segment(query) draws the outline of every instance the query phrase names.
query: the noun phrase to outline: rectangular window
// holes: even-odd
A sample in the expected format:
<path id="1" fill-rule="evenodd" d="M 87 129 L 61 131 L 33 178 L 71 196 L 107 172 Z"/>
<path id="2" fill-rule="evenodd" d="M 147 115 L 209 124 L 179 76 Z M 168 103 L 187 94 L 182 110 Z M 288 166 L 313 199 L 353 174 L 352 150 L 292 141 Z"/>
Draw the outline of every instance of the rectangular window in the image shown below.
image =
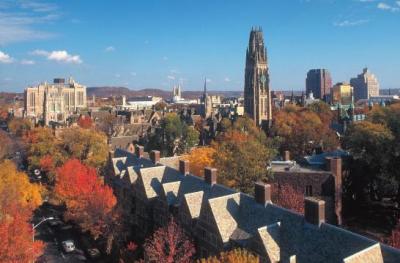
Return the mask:
<path id="1" fill-rule="evenodd" d="M 311 185 L 307 185 L 306 187 L 305 196 L 312 196 L 312 186 Z"/>

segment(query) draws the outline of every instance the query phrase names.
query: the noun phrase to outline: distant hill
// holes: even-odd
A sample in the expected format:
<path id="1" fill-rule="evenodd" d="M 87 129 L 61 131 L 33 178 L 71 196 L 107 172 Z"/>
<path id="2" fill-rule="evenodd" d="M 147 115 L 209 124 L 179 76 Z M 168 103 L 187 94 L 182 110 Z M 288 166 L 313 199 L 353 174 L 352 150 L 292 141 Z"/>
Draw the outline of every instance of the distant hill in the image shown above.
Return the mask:
<path id="1" fill-rule="evenodd" d="M 87 87 L 87 97 L 94 95 L 98 97 L 120 96 L 124 95 L 128 97 L 147 96 L 154 96 L 161 97 L 164 99 L 171 99 L 171 91 L 169 91 L 158 89 L 150 89 L 132 90 L 125 87 Z M 225 97 L 229 97 L 233 96 L 237 97 L 243 95 L 243 92 L 239 91 L 209 91 L 208 93 L 211 95 L 219 95 Z M 195 99 L 201 96 L 203 92 L 201 91 L 182 91 L 182 97 L 189 99 Z"/>

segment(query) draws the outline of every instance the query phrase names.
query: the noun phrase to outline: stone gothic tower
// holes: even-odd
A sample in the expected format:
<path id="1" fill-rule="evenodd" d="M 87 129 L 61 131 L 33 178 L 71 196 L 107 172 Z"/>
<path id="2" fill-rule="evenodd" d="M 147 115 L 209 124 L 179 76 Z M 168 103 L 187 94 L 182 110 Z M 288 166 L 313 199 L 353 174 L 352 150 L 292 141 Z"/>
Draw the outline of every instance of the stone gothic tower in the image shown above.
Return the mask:
<path id="1" fill-rule="evenodd" d="M 250 35 L 249 44 L 246 53 L 245 81 L 244 90 L 244 101 L 245 113 L 256 122 L 258 126 L 265 128 L 269 127 L 272 120 L 271 95 L 269 83 L 270 83 L 268 64 L 267 53 L 264 43 L 262 28 L 252 28 Z"/>

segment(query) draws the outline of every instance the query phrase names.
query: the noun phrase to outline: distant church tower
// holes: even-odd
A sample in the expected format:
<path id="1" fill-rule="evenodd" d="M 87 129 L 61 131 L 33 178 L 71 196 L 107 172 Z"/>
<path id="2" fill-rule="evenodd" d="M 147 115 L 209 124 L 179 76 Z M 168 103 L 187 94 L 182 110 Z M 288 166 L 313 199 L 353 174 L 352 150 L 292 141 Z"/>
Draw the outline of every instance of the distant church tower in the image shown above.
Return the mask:
<path id="1" fill-rule="evenodd" d="M 207 80 L 205 77 L 204 83 L 204 87 L 203 96 L 202 101 L 203 99 L 203 118 L 206 118 L 204 119 L 211 117 L 212 113 L 212 103 L 211 98 L 212 97 L 208 96 L 207 89 Z"/>
<path id="2" fill-rule="evenodd" d="M 245 80 L 244 93 L 244 101 L 245 113 L 256 122 L 257 125 L 265 128 L 269 127 L 272 120 L 271 95 L 269 83 L 270 83 L 267 55 L 266 49 L 264 45 L 263 34 L 261 28 L 253 28 L 250 34 L 249 45 L 246 52 Z"/>

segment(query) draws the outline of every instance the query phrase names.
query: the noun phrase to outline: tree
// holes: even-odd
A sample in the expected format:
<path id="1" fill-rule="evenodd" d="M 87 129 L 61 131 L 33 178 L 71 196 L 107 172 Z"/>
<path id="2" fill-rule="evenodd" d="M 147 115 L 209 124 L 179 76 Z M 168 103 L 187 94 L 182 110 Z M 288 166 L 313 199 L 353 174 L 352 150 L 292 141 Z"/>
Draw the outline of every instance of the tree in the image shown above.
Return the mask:
<path id="1" fill-rule="evenodd" d="M 11 161 L 6 160 L 0 163 L 0 252 L 0 256 L 1 262 L 7 262 L 11 263 L 18 262 L 33 262 L 41 254 L 43 246 L 42 242 L 38 241 L 32 242 L 33 231 L 29 222 L 31 218 L 32 212 L 35 209 L 41 204 L 41 187 L 35 184 L 31 184 L 26 174 L 18 171 L 15 166 Z"/>
<path id="2" fill-rule="evenodd" d="M 213 157 L 215 153 L 215 149 L 212 147 L 207 146 L 209 147 L 198 147 L 191 150 L 189 154 L 185 157 L 190 163 L 190 172 L 195 175 L 198 176 L 203 177 L 204 175 L 204 168 L 208 166 L 212 166 L 214 165 L 214 161 Z"/>
<path id="3" fill-rule="evenodd" d="M 160 126 L 153 135 L 149 138 L 148 148 L 154 150 L 152 149 L 157 149 L 161 151 L 163 156 L 169 156 L 177 154 L 181 154 L 188 151 L 199 143 L 199 133 L 194 127 L 190 127 L 183 121 L 180 118 L 176 113 L 169 113 L 160 121 Z"/>
<path id="4" fill-rule="evenodd" d="M 84 129 L 88 129 L 92 128 L 93 124 L 93 122 L 91 118 L 87 116 L 84 115 L 80 116 L 77 122 L 78 126 Z"/>
<path id="5" fill-rule="evenodd" d="M 89 231 L 96 240 L 101 235 L 110 234 L 112 223 L 116 216 L 114 208 L 116 204 L 116 199 L 111 188 L 105 185 L 97 175 L 96 169 L 90 167 L 83 164 L 78 159 L 71 159 L 62 166 L 57 169 L 57 176 L 55 188 L 55 193 L 64 201 L 67 208 L 65 215 L 65 219 L 74 221 L 85 231 Z"/>
<path id="6" fill-rule="evenodd" d="M 154 232 L 152 236 L 146 239 L 144 246 L 146 263 L 147 262 L 184 263 L 191 262 L 192 257 L 195 253 L 195 249 L 192 243 L 188 238 L 184 232 L 177 224 L 174 219 L 171 219 L 168 225 L 164 227 L 160 228 Z"/>
<path id="7" fill-rule="evenodd" d="M 0 146 L 1 144 L 0 151 L 0 161 L 12 153 L 13 143 L 11 139 L 7 133 L 2 130 L 0 130 Z"/>
<path id="8" fill-rule="evenodd" d="M 14 203 L 6 207 L 0 205 L 0 256 L 1 262 L 8 263 L 23 263 L 34 262 L 42 254 L 44 245 L 41 241 L 32 242 L 33 230 L 29 222 L 32 213 L 27 209 L 19 206 Z"/>
<path id="9" fill-rule="evenodd" d="M 276 204 L 287 209 L 289 209 L 301 214 L 304 214 L 304 194 L 290 185 L 286 184 L 279 185 L 275 183 L 272 187 L 272 201 Z"/>
<path id="10" fill-rule="evenodd" d="M 38 127 L 31 130 L 24 135 L 24 140 L 27 146 L 28 160 L 28 166 L 30 171 L 34 171 L 35 169 L 39 169 L 44 172 L 50 184 L 54 183 L 55 167 L 59 166 L 63 163 L 65 154 L 60 150 L 59 140 L 55 137 L 51 129 L 49 128 Z"/>
<path id="11" fill-rule="evenodd" d="M 348 194 L 363 201 L 368 193 L 371 199 L 377 199 L 377 188 L 382 179 L 386 178 L 390 178 L 391 174 L 388 172 L 391 165 L 391 159 L 389 156 L 393 145 L 395 141 L 392 133 L 385 125 L 372 123 L 368 121 L 356 123 L 349 127 L 342 141 L 343 148 L 348 150 L 352 156 L 352 161 L 350 164 L 350 176 L 346 180 L 347 189 Z"/>
<path id="12" fill-rule="evenodd" d="M 398 220 L 398 222 L 394 229 L 392 231 L 390 236 L 386 242 L 389 245 L 395 248 L 400 249 L 400 220 Z"/>
<path id="13" fill-rule="evenodd" d="M 267 168 L 271 159 L 275 153 L 273 149 L 267 148 L 262 135 L 258 134 L 251 135 L 248 129 L 240 131 L 231 129 L 229 131 L 224 133 L 217 138 L 217 142 L 215 143 L 214 166 L 219 169 L 220 175 L 218 178 L 219 182 L 233 188 L 246 193 L 253 193 L 254 189 L 254 182 L 262 180 L 265 181 L 268 176 L 268 172 Z"/>
<path id="14" fill-rule="evenodd" d="M 306 154 L 312 154 L 315 149 L 320 148 L 327 150 L 332 150 L 338 147 L 338 143 L 337 136 L 330 127 L 333 116 L 326 104 L 322 103 L 314 103 L 305 108 L 290 105 L 279 111 L 274 116 L 272 133 L 281 138 L 280 151 L 289 150 L 294 158 L 298 158 L 303 156 Z"/>
<path id="15" fill-rule="evenodd" d="M 25 208 L 32 211 L 38 207 L 42 202 L 41 193 L 42 189 L 39 185 L 30 183 L 28 177 L 25 173 L 17 171 L 15 165 L 11 161 L 7 160 L 0 163 L 0 206 L 5 207 L 15 204 L 22 208 Z"/>
<path id="16" fill-rule="evenodd" d="M 239 248 L 226 252 L 221 252 L 218 256 L 214 256 L 206 259 L 202 259 L 197 261 L 199 263 L 259 263 L 259 258 L 245 249 Z"/>
<path id="17" fill-rule="evenodd" d="M 21 137 L 25 135 L 27 131 L 29 131 L 30 130 L 32 125 L 30 121 L 28 119 L 22 118 L 13 118 L 8 124 L 8 126 L 11 132 L 15 135 L 19 137 Z"/>
<path id="18" fill-rule="evenodd" d="M 107 160 L 108 152 L 107 137 L 101 132 L 79 128 L 71 128 L 64 130 L 61 134 L 61 139 L 60 146 L 62 150 L 66 152 L 67 156 L 70 158 L 75 158 L 90 166 L 98 168 L 104 166 Z"/>

